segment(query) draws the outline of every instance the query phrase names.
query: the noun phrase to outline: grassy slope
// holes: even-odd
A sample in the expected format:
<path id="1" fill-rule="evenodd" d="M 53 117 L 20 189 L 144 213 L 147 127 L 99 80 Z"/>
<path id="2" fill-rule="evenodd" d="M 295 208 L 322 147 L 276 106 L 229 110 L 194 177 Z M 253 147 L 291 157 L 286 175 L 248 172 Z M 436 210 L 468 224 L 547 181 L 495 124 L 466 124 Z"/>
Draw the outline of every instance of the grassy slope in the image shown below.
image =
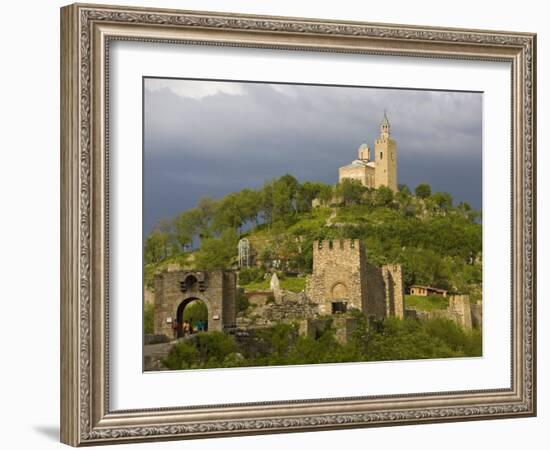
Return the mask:
<path id="1" fill-rule="evenodd" d="M 282 289 L 298 293 L 305 289 L 305 277 L 288 277 L 280 280 L 280 285 Z M 264 281 L 252 282 L 248 284 L 240 286 L 249 291 L 254 291 L 269 290 L 270 281 L 265 280 Z"/>
<path id="2" fill-rule="evenodd" d="M 288 224 L 275 223 L 272 227 L 263 224 L 248 230 L 241 236 L 249 238 L 255 257 L 261 257 L 264 251 L 273 252 L 283 251 L 297 237 L 301 238 L 304 246 L 311 252 L 311 244 L 317 239 L 360 238 L 366 243 L 368 260 L 373 264 L 400 263 L 403 267 L 406 284 L 417 283 L 429 284 L 471 294 L 472 286 L 480 286 L 480 280 L 470 274 L 481 271 L 479 263 L 474 266 L 465 265 L 461 250 L 468 247 L 475 252 L 479 246 L 472 247 L 472 236 L 480 235 L 481 225 L 468 222 L 454 209 L 444 212 L 429 213 L 421 206 L 417 207 L 416 213 L 407 215 L 398 207 L 355 205 L 326 208 L 316 208 L 310 212 L 296 214 Z M 168 265 L 175 265 L 187 269 L 193 268 L 193 253 L 171 258 L 161 263 L 145 267 L 145 282 L 151 284 L 153 274 L 166 269 Z M 304 278 L 288 278 L 281 279 L 281 288 L 297 292 L 305 288 Z M 269 282 L 255 282 L 245 286 L 249 290 L 269 289 Z M 412 299 L 421 307 L 433 308 L 433 305 Z M 425 274 L 440 273 L 432 280 L 427 278 Z M 446 280 L 449 286 L 440 285 L 441 279 Z M 424 253 L 418 255 L 416 249 Z"/>
<path id="3" fill-rule="evenodd" d="M 448 302 L 448 298 L 440 296 L 428 296 L 406 295 L 405 298 L 405 307 L 410 309 L 414 309 L 422 311 L 442 310 L 447 308 L 449 304 Z"/>

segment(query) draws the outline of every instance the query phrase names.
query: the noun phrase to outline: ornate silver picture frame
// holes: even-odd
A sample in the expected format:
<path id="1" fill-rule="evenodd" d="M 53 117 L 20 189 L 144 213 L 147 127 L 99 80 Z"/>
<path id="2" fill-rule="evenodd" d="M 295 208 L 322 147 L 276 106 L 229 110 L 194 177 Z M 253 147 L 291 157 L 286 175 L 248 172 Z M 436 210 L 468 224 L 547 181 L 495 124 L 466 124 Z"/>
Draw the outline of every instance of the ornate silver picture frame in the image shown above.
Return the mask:
<path id="1" fill-rule="evenodd" d="M 536 412 L 536 138 L 536 35 L 529 33 L 441 28 L 218 13 L 75 4 L 61 8 L 61 441 L 72 446 L 288 432 L 534 416 Z M 110 247 L 109 242 L 109 189 L 111 181 L 109 169 L 109 62 L 111 45 L 117 41 L 131 41 L 164 44 L 201 45 L 295 51 L 459 60 L 467 62 L 490 61 L 509 63 L 511 68 L 511 149 L 502 149 L 503 154 L 511 156 L 511 214 L 511 324 L 510 386 L 505 388 L 360 396 L 341 398 L 245 402 L 199 406 L 188 405 L 129 410 L 114 410 L 111 405 L 109 326 Z"/>

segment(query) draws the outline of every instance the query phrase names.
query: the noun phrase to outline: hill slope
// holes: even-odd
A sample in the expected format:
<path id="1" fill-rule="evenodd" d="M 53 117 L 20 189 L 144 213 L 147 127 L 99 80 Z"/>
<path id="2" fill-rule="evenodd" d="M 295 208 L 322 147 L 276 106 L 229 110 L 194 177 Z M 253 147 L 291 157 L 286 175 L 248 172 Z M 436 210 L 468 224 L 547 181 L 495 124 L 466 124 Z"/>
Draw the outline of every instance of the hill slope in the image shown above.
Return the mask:
<path id="1" fill-rule="evenodd" d="M 452 198 L 446 193 L 432 193 L 428 185 L 419 185 L 413 195 L 405 185 L 396 193 L 386 188 L 368 189 L 348 179 L 334 187 L 314 182 L 300 183 L 288 174 L 267 183 L 259 190 L 245 189 L 239 192 L 229 194 L 220 200 L 202 199 L 196 207 L 160 224 L 147 238 L 145 247 L 146 263 L 146 281 L 150 282 L 152 274 L 173 264 L 180 267 L 209 270 L 235 267 L 237 256 L 237 243 L 240 238 L 248 237 L 255 268 L 246 275 L 248 282 L 261 282 L 264 272 L 276 270 L 284 277 L 285 273 L 302 274 L 311 272 L 313 241 L 323 239 L 360 239 L 365 241 L 368 261 L 374 264 L 398 263 L 403 266 L 405 288 L 413 284 L 427 284 L 470 295 L 473 302 L 481 298 L 482 254 L 482 227 L 479 221 L 480 214 L 464 202 L 454 206 Z M 197 249 L 189 249 L 194 241 L 201 242 Z M 321 205 L 312 208 L 312 202 Z"/>

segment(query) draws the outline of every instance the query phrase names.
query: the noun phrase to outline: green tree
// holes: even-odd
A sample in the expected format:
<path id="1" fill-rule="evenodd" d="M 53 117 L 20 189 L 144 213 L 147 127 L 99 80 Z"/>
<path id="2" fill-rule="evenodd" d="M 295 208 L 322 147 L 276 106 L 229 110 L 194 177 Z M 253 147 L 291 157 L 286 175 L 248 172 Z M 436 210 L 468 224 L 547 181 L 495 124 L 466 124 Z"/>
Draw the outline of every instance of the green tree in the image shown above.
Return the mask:
<path id="1" fill-rule="evenodd" d="M 184 250 L 192 244 L 194 235 L 196 235 L 198 231 L 200 222 L 200 214 L 197 208 L 193 208 L 176 215 L 173 221 L 173 225 L 175 238 L 183 250 Z"/>
<path id="2" fill-rule="evenodd" d="M 337 195 L 340 197 L 345 205 L 357 205 L 361 203 L 363 195 L 366 189 L 359 180 L 345 178 L 340 182 L 339 182 L 336 188 Z"/>
<path id="3" fill-rule="evenodd" d="M 464 218 L 471 222 L 474 222 L 478 220 L 481 216 L 480 212 L 474 210 L 468 202 L 461 202 L 457 205 L 456 209 L 459 214 Z"/>
<path id="4" fill-rule="evenodd" d="M 314 199 L 318 199 L 322 201 L 327 199 L 321 199 L 322 196 L 326 197 L 325 193 L 327 189 L 331 192 L 330 186 L 320 182 L 312 182 L 306 181 L 298 187 L 296 198 L 296 207 L 299 212 L 307 212 L 311 211 L 312 206 L 312 202 Z"/>
<path id="5" fill-rule="evenodd" d="M 275 253 L 273 247 L 271 243 L 266 244 L 261 251 L 260 255 L 260 259 L 265 269 L 269 268 L 273 259 L 275 258 Z"/>
<path id="6" fill-rule="evenodd" d="M 212 270 L 229 269 L 235 261 L 237 254 L 238 235 L 233 228 L 224 229 L 219 238 L 208 238 L 201 241 L 200 249 L 195 256 L 195 266 L 203 270 Z"/>
<path id="7" fill-rule="evenodd" d="M 400 189 L 394 196 L 399 206 L 399 208 L 405 215 L 412 216 L 414 215 L 415 211 L 410 191 L 406 185 L 400 185 L 405 187 Z"/>
<path id="8" fill-rule="evenodd" d="M 196 231 L 201 238 L 210 236 L 211 234 L 210 228 L 215 215 L 218 204 L 215 200 L 209 197 L 202 197 L 197 204 L 196 208 L 198 212 L 197 229 Z"/>
<path id="9" fill-rule="evenodd" d="M 273 211 L 274 207 L 273 202 L 273 181 L 267 181 L 262 188 L 261 193 L 261 210 L 263 217 L 264 221 L 270 225 L 273 221 Z"/>
<path id="10" fill-rule="evenodd" d="M 300 251 L 300 246 L 295 236 L 284 233 L 275 238 L 272 242 L 273 252 L 278 260 L 282 262 L 281 270 L 291 270 L 301 266 Z"/>
<path id="11" fill-rule="evenodd" d="M 214 228 L 220 233 L 227 228 L 231 228 L 238 231 L 245 221 L 246 220 L 239 193 L 232 193 L 227 195 L 219 201 L 214 217 Z"/>
<path id="12" fill-rule="evenodd" d="M 322 204 L 326 205 L 330 203 L 332 200 L 334 193 L 333 187 L 328 185 L 322 185 L 320 188 L 319 192 L 318 197 Z"/>
<path id="13" fill-rule="evenodd" d="M 378 206 L 389 206 L 393 201 L 393 196 L 394 198 L 393 192 L 391 189 L 385 186 L 381 186 L 376 190 L 375 199 L 375 204 Z"/>
<path id="14" fill-rule="evenodd" d="M 411 196 L 411 192 L 409 188 L 406 184 L 398 184 L 398 192 Z"/>
<path id="15" fill-rule="evenodd" d="M 145 241 L 144 255 L 145 263 L 148 264 L 155 264 L 160 262 L 169 256 L 169 249 L 170 237 L 168 233 L 162 231 L 158 228 L 155 228 L 147 237 Z"/>
<path id="16" fill-rule="evenodd" d="M 279 221 L 286 224 L 290 223 L 296 211 L 295 201 L 298 190 L 299 184 L 295 178 L 288 174 L 276 179 L 273 183 L 272 193 L 273 211 L 273 222 Z"/>
<path id="17" fill-rule="evenodd" d="M 446 211 L 452 208 L 453 202 L 452 196 L 448 193 L 444 192 L 437 192 L 431 195 L 431 199 L 434 203 L 437 208 L 441 210 L 445 210 Z"/>
<path id="18" fill-rule="evenodd" d="M 449 266 L 444 259 L 437 253 L 431 250 L 415 248 L 407 248 L 401 252 L 399 259 L 403 267 L 404 275 L 404 283 L 407 288 L 412 284 L 423 284 L 430 285 L 446 289 L 451 289 L 450 279 L 452 275 Z"/>
<path id="19" fill-rule="evenodd" d="M 245 189 L 239 192 L 237 199 L 237 206 L 240 211 L 242 219 L 246 222 L 252 221 L 258 226 L 258 218 L 261 208 L 261 203 L 262 197 L 261 192 L 249 189 Z"/>
<path id="20" fill-rule="evenodd" d="M 425 183 L 420 183 L 415 189 L 415 193 L 418 198 L 422 198 L 424 199 L 430 197 L 431 193 L 431 189 L 430 185 Z"/>

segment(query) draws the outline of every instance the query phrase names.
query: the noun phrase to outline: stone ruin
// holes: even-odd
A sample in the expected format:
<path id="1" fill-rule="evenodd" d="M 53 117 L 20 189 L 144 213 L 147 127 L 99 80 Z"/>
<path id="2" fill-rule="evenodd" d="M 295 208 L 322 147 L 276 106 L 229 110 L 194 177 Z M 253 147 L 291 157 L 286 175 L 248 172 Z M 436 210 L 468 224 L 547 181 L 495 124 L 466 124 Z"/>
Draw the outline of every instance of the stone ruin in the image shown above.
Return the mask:
<path id="1" fill-rule="evenodd" d="M 344 313 L 351 309 L 359 310 L 368 316 L 380 319 L 392 316 L 403 318 L 404 314 L 404 301 L 401 265 L 385 265 L 378 267 L 368 263 L 364 243 L 359 240 L 344 239 L 335 241 L 315 241 L 313 249 L 313 273 L 307 278 L 306 287 L 306 295 L 314 303 L 318 304 L 320 314 L 325 315 Z"/>
<path id="2" fill-rule="evenodd" d="M 177 271 L 158 274 L 155 279 L 154 335 L 172 336 L 172 320 L 181 320 L 185 306 L 195 300 L 201 300 L 208 308 L 208 329 L 212 331 L 229 331 L 233 329 L 249 329 L 284 322 L 299 323 L 300 333 L 306 335 L 315 335 L 320 333 L 327 323 L 333 323 L 338 341 L 345 342 L 357 324 L 350 312 L 358 310 L 368 317 L 380 320 L 389 317 L 410 318 L 447 317 L 467 329 L 481 325 L 481 305 L 470 305 L 468 296 L 458 295 L 449 297 L 449 307 L 445 310 L 429 312 L 410 310 L 405 311 L 402 272 L 401 266 L 396 264 L 374 266 L 367 261 L 365 246 L 360 240 L 345 239 L 316 241 L 313 245 L 313 273 L 307 277 L 305 290 L 299 294 L 281 289 L 277 275 L 273 274 L 268 291 L 249 291 L 245 294 L 254 309 L 246 314 L 237 315 L 237 274 L 233 271 Z"/>
<path id="3" fill-rule="evenodd" d="M 475 304 L 471 304 L 469 295 L 448 295 L 449 304 L 446 309 L 430 311 L 420 311 L 413 309 L 407 309 L 405 312 L 405 317 L 415 319 L 420 319 L 443 318 L 448 319 L 456 323 L 466 330 L 470 330 L 473 328 L 482 328 L 482 307 L 481 302 Z"/>
<path id="4" fill-rule="evenodd" d="M 254 313 L 237 318 L 237 326 L 244 328 L 258 326 L 266 326 L 282 322 L 298 322 L 300 329 L 300 333 L 306 335 L 319 335 L 329 322 L 336 329 L 336 338 L 341 342 L 346 342 L 350 334 L 356 326 L 356 319 L 347 314 L 353 310 L 362 312 L 369 317 L 379 319 L 392 316 L 404 318 L 404 304 L 401 265 L 385 265 L 379 268 L 367 262 L 365 247 L 361 241 L 348 239 L 335 241 L 315 241 L 313 249 L 313 270 L 311 275 L 307 277 L 305 291 L 298 293 L 282 290 L 276 273 L 271 278 L 269 291 L 248 292 L 247 297 L 254 306 Z"/>
<path id="5" fill-rule="evenodd" d="M 242 315 L 237 314 L 237 299 L 239 294 L 236 271 L 220 271 L 178 270 L 158 274 L 154 281 L 154 335 L 145 336 L 145 342 L 153 345 L 146 345 L 144 352 L 144 367 L 148 370 L 162 370 L 161 361 L 169 352 L 173 344 L 170 340 L 173 336 L 172 322 L 176 320 L 181 323 L 185 306 L 196 300 L 200 300 L 206 305 L 208 312 L 208 330 L 242 333 L 246 336 L 250 330 L 280 323 L 297 323 L 299 335 L 318 338 L 329 325 L 335 330 L 335 336 L 338 342 L 346 344 L 359 323 L 351 311 L 360 311 L 370 318 L 379 319 L 390 317 L 423 319 L 437 317 L 443 317 L 454 321 L 466 329 L 481 328 L 482 316 L 481 303 L 471 305 L 467 295 L 450 295 L 448 309 L 428 312 L 405 309 L 403 289 L 402 270 L 400 265 L 384 265 L 380 267 L 370 264 L 367 260 L 364 244 L 358 240 L 315 241 L 313 249 L 313 272 L 306 279 L 306 287 L 304 291 L 296 293 L 282 289 L 276 274 L 272 275 L 269 291 L 248 291 L 244 293 L 253 307 L 252 311 Z"/>

